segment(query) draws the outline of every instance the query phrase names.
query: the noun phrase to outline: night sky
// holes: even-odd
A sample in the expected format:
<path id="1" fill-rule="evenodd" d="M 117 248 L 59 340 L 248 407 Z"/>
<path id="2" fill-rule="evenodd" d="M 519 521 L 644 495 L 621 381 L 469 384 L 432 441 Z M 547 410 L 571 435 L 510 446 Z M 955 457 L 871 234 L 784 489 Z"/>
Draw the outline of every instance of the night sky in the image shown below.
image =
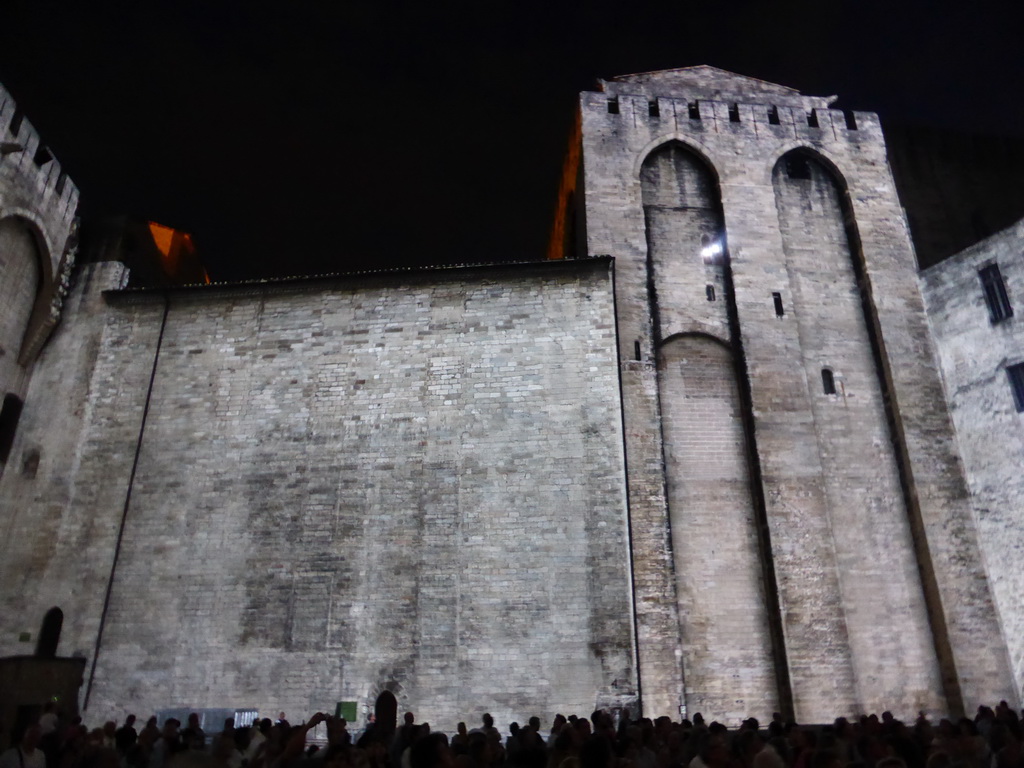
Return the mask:
<path id="1" fill-rule="evenodd" d="M 877 111 L 887 123 L 1024 136 L 1024 62 L 1010 3 L 800 1 L 691 3 L 416 2 L 207 0 L 129 1 L 1 0 L 0 5 L 0 77 L 82 191 L 82 215 L 128 214 L 192 232 L 215 280 L 423 264 L 542 258 L 575 96 L 599 77 L 706 63 L 797 88 L 814 95 L 840 94 L 839 107 Z"/>

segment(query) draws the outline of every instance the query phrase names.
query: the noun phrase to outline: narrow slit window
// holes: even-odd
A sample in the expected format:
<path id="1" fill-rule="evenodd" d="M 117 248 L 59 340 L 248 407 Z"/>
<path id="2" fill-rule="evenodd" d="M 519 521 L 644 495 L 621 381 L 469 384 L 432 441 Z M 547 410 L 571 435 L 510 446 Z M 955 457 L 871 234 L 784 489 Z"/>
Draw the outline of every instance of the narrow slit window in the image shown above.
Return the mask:
<path id="1" fill-rule="evenodd" d="M 811 109 L 807 116 L 807 123 L 808 127 L 813 128 L 819 128 L 819 122 L 817 113 L 816 109 Z"/>
<path id="2" fill-rule="evenodd" d="M 634 352 L 636 361 L 641 361 L 641 348 L 640 341 L 636 340 L 634 343 Z"/>
<path id="3" fill-rule="evenodd" d="M 844 110 L 844 115 L 846 126 L 848 130 L 857 130 L 858 128 L 855 115 L 853 111 L 849 110 Z"/>
<path id="4" fill-rule="evenodd" d="M 780 125 L 780 119 L 778 110 L 778 106 L 771 106 L 768 111 L 767 115 L 768 117 L 768 121 L 770 125 Z"/>
<path id="5" fill-rule="evenodd" d="M 835 381 L 833 371 L 828 368 L 823 368 L 821 372 L 823 391 L 825 395 L 832 395 L 836 394 Z"/>
<path id="6" fill-rule="evenodd" d="M 729 106 L 728 112 L 729 116 L 729 121 L 735 123 L 740 123 L 740 116 L 738 106 L 738 104 L 733 104 Z"/>
<path id="7" fill-rule="evenodd" d="M 716 301 L 715 287 L 711 283 L 706 286 L 706 295 L 707 301 L 712 302 Z"/>
<path id="8" fill-rule="evenodd" d="M 607 112 L 610 114 L 619 114 L 619 102 L 617 97 L 613 97 L 608 100 L 607 105 Z"/>
<path id="9" fill-rule="evenodd" d="M 660 111 L 659 104 L 657 100 L 651 100 L 648 105 L 649 116 L 655 118 L 660 117 Z"/>
<path id="10" fill-rule="evenodd" d="M 1006 368 L 1007 372 L 1016 410 L 1018 412 L 1024 412 L 1024 363 L 1018 363 Z"/>
<path id="11" fill-rule="evenodd" d="M 772 294 L 775 312 L 777 317 L 784 317 L 784 309 L 782 297 L 780 292 L 773 292 Z"/>
<path id="12" fill-rule="evenodd" d="M 0 409 L 0 464 L 7 463 L 13 443 L 21 413 L 23 404 L 20 398 L 12 394 L 7 394 Z"/>
<path id="13" fill-rule="evenodd" d="M 9 124 L 9 130 L 16 138 L 20 130 L 23 121 L 24 115 L 20 108 L 15 111 Z"/>
<path id="14" fill-rule="evenodd" d="M 694 120 L 700 120 L 701 118 L 699 109 L 698 102 L 689 102 L 687 106 L 689 119 Z"/>
<path id="15" fill-rule="evenodd" d="M 1012 317 L 1013 311 L 998 264 L 991 264 L 979 270 L 979 278 L 981 282 L 986 303 L 990 313 L 990 319 L 992 323 L 997 323 Z"/>

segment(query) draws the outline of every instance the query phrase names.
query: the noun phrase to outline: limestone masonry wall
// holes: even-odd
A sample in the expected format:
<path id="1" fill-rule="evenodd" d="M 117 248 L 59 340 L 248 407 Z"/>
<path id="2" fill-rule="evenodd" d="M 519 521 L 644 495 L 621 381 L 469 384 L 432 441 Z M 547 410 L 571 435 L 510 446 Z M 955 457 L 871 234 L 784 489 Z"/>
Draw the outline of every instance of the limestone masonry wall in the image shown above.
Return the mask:
<path id="1" fill-rule="evenodd" d="M 921 283 L 938 352 L 947 397 L 967 475 L 985 561 L 1009 650 L 1018 696 L 1024 696 L 1024 568 L 1024 413 L 1018 410 L 1006 369 L 1024 362 L 1024 332 L 1019 313 L 1024 312 L 1024 220 L 922 273 Z M 1014 315 L 995 323 L 991 320 L 978 270 L 989 265 L 998 265 Z"/>
<path id="2" fill-rule="evenodd" d="M 1014 694 L 947 412 L 934 404 L 943 400 L 907 228 L 892 180 L 876 115 L 827 109 L 829 101 L 706 66 L 617 78 L 580 97 L 587 252 L 616 257 L 616 289 L 634 555 L 640 673 L 646 712 L 666 715 L 691 702 L 690 671 L 680 667 L 680 628 L 713 621 L 709 613 L 678 614 L 669 574 L 673 566 L 668 536 L 663 409 L 654 362 L 665 337 L 657 318 L 685 317 L 670 308 L 689 306 L 706 285 L 662 280 L 668 245 L 653 242 L 643 204 L 642 168 L 649 155 L 673 140 L 707 163 L 717 183 L 724 219 L 724 245 L 730 266 L 727 301 L 731 303 L 748 404 L 755 498 L 764 499 L 756 524 L 765 565 L 763 592 L 780 606 L 773 637 L 779 690 L 762 692 L 765 704 L 775 695 L 803 721 L 830 717 L 837 711 L 864 711 L 888 706 L 908 717 L 919 709 L 954 711 Z M 843 221 L 816 205 L 788 219 L 780 209 L 771 174 L 785 155 L 797 148 L 809 153 L 835 177 L 848 207 L 854 242 L 844 251 Z M 701 659 L 700 678 L 757 675 L 752 669 L 736 669 L 730 647 L 718 647 Z M 823 394 L 820 372 L 834 358 L 848 373 L 844 402 Z M 831 253 L 829 259 L 850 257 L 839 273 L 816 264 L 806 249 L 812 240 Z M 736 512 L 710 502 L 703 514 L 726 520 Z M 700 258 L 693 243 L 679 241 L 678 260 Z M 869 607 L 892 599 L 903 607 L 888 617 Z M 711 714 L 729 710 L 734 703 L 724 691 Z M 716 602 L 739 598 L 726 586 L 715 590 Z M 709 333 L 699 323 L 671 333 Z M 864 427 L 856 441 L 841 436 Z"/>
<path id="3" fill-rule="evenodd" d="M 87 708 L 93 719 L 166 706 L 250 706 L 302 715 L 347 699 L 369 706 L 385 687 L 420 717 L 447 729 L 480 705 L 504 722 L 521 716 L 635 704 L 637 694 L 612 296 L 608 260 L 336 282 L 172 293 L 164 320 L 164 297 L 154 293 L 112 293 L 99 323 L 62 327 L 61 334 L 92 347 L 96 366 L 77 381 L 92 381 L 86 413 L 68 420 L 30 396 L 15 453 L 40 446 L 44 458 L 34 479 L 4 477 L 0 487 L 3 509 L 16 509 L 0 554 L 3 568 L 23 572 L 24 592 L 4 594 L 1 653 L 9 650 L 12 634 L 58 604 L 68 617 L 60 651 L 92 654 L 102 610 L 102 572 L 124 511 L 125 522 Z M 76 556 L 76 550 L 98 549 L 78 583 L 62 571 Z M 131 469 L 151 372 L 152 386 L 134 476 Z M 65 441 L 81 434 L 69 457 Z"/>
<path id="4" fill-rule="evenodd" d="M 32 279 L 21 281 L 34 298 L 26 313 L 20 304 L 7 301 L 7 296 L 0 296 L 0 326 L 17 324 L 20 329 L 14 341 L 1 337 L 2 354 L 25 369 L 32 363 L 58 319 L 74 257 L 78 190 L 7 91 L 0 85 L 0 239 L 0 266 L 5 282 L 12 278 L 13 266 L 31 263 L 33 272 Z M 13 391 L 21 395 L 26 382 L 23 371 L 16 377 L 13 371 L 4 370 L 5 363 L 0 357 L 0 394 Z M 29 242 L 14 244 L 17 237 L 27 238 Z"/>

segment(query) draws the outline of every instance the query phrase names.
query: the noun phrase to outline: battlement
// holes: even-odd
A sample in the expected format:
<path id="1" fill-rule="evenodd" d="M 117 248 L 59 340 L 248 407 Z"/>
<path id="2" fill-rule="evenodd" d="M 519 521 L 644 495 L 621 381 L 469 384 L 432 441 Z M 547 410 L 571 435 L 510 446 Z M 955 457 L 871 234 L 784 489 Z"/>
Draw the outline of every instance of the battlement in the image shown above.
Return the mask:
<path id="1" fill-rule="evenodd" d="M 35 194 L 37 205 L 51 215 L 56 214 L 60 219 L 69 220 L 75 215 L 79 196 L 79 190 L 62 169 L 59 163 L 6 89 L 0 84 L 0 172 L 5 176 L 12 174 L 19 177 L 20 187 L 29 186 Z"/>
<path id="2" fill-rule="evenodd" d="M 833 99 L 799 96 L 805 103 L 795 105 L 783 103 L 789 99 L 767 102 L 734 101 L 620 92 L 587 92 L 582 95 L 581 106 L 585 111 L 606 113 L 610 122 L 617 120 L 629 125 L 644 124 L 653 129 L 660 125 L 702 131 L 743 135 L 753 138 L 801 138 L 820 141 L 839 140 L 855 141 L 867 135 L 874 139 L 881 136 L 880 121 L 875 113 L 832 109 L 826 105 Z"/>
<path id="3" fill-rule="evenodd" d="M 683 68 L 619 76 L 606 80 L 599 80 L 599 90 L 612 95 L 637 94 L 653 97 L 683 98 L 690 100 L 742 101 L 796 107 L 826 109 L 836 100 L 836 96 L 814 96 L 804 95 L 794 88 L 731 72 L 711 66 L 703 65 Z"/>
<path id="4" fill-rule="evenodd" d="M 23 366 L 34 360 L 59 319 L 64 297 L 67 293 L 77 245 L 77 210 L 79 192 L 6 89 L 0 86 L 0 219 L 18 219 L 31 232 L 40 256 L 39 286 L 26 331 L 19 345 L 18 361 Z"/>

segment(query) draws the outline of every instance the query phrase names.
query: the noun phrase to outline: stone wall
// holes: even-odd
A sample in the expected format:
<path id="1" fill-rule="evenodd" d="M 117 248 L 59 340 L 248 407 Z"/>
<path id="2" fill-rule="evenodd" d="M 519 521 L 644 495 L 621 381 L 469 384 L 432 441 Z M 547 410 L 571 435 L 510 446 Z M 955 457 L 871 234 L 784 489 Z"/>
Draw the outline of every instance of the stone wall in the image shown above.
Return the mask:
<path id="1" fill-rule="evenodd" d="M 0 220 L 0 394 L 0 398 L 9 393 L 23 397 L 28 369 L 18 361 L 19 355 L 37 297 L 40 281 L 40 258 L 33 234 L 21 223 L 11 218 Z"/>
<path id="2" fill-rule="evenodd" d="M 80 299 L 101 304 L 81 322 L 63 325 L 34 376 L 14 452 L 41 451 L 37 472 L 0 480 L 0 506 L 6 513 L 0 582 L 4 583 L 2 647 L 53 604 L 66 613 L 61 652 L 92 656 L 101 631 L 96 667 L 87 680 L 89 719 L 176 706 L 251 706 L 297 719 L 346 699 L 370 706 L 383 689 L 393 690 L 402 706 L 442 729 L 488 709 L 500 721 L 636 703 L 637 691 L 610 262 L 595 261 L 173 292 L 121 292 Z M 50 407 L 53 397 L 77 404 L 70 415 Z M 59 354 L 79 349 L 75 371 Z M 103 596 L 116 552 L 109 602 Z"/>
<path id="3" fill-rule="evenodd" d="M 23 396 L 27 371 L 58 320 L 67 280 L 74 258 L 78 190 L 8 92 L 0 84 L 0 223 L 4 228 L 0 235 L 0 268 L 0 282 L 7 283 L 11 278 L 10 269 L 23 269 L 25 260 L 33 261 L 30 288 L 32 299 L 26 312 L 22 303 L 8 303 L 6 295 L 0 298 L 0 327 L 16 325 L 21 329 L 14 343 L 5 337 L 0 341 L 6 361 L 0 361 L 0 396 L 9 391 Z M 15 364 L 21 368 L 16 377 L 5 368 Z"/>
<path id="4" fill-rule="evenodd" d="M 1024 330 L 1019 313 L 1024 312 L 1024 220 L 921 273 L 921 283 L 940 360 L 945 389 L 967 475 L 985 561 L 1009 650 L 1018 696 L 1024 696 L 1024 607 L 1020 601 L 1024 590 L 1024 570 L 1021 566 L 1024 549 L 1024 413 L 1017 411 L 1006 368 L 1024 362 Z M 982 267 L 998 264 L 1015 315 L 999 322 L 992 322 L 978 273 Z"/>
<path id="5" fill-rule="evenodd" d="M 755 503 L 768 601 L 777 600 L 776 669 L 782 706 L 792 705 L 799 720 L 830 718 L 837 712 L 887 707 L 908 718 L 918 710 L 951 711 L 1014 695 L 959 466 L 949 414 L 933 405 L 943 397 L 915 271 L 913 249 L 885 155 L 885 147 L 876 115 L 829 110 L 827 100 L 707 67 L 618 78 L 581 97 L 583 186 L 588 253 L 616 257 L 616 290 L 634 552 L 639 660 L 646 712 L 671 715 L 690 700 L 679 683 L 679 622 L 705 621 L 707 616 L 680 616 L 673 598 L 662 422 L 655 361 L 662 338 L 657 324 L 666 306 L 685 306 L 703 286 L 685 285 L 685 297 L 652 273 L 641 177 L 645 158 L 668 142 L 678 141 L 708 164 L 719 190 L 732 281 L 727 284 L 745 379 L 738 383 L 749 416 Z M 793 225 L 833 247 L 843 221 L 792 223 L 780 219 L 772 174 L 781 157 L 799 147 L 811 152 L 834 173 L 857 234 L 850 253 L 860 272 L 847 263 L 839 274 L 800 267 L 793 261 Z M 847 359 L 857 367 L 855 401 L 866 403 L 856 421 L 822 400 L 821 355 L 829 338 L 851 347 Z M 868 427 L 844 462 L 829 452 L 866 417 Z M 896 594 L 908 610 L 896 619 L 862 607 Z M 733 672 L 726 655 L 708 658 L 707 674 L 726 678 Z M 864 566 L 860 555 L 894 557 L 893 564 Z M 678 259 L 697 259 L 691 244 L 681 242 Z M 878 621 L 886 622 L 886 647 L 877 649 Z M 726 694 L 709 715 L 732 711 Z M 875 475 L 885 476 L 888 490 L 872 487 Z M 831 301 L 842 295 L 842 312 L 831 312 Z M 899 553 L 885 552 L 888 541 L 899 541 Z M 773 294 L 778 292 L 785 314 L 775 311 Z M 711 505 L 706 515 L 725 513 Z"/>

